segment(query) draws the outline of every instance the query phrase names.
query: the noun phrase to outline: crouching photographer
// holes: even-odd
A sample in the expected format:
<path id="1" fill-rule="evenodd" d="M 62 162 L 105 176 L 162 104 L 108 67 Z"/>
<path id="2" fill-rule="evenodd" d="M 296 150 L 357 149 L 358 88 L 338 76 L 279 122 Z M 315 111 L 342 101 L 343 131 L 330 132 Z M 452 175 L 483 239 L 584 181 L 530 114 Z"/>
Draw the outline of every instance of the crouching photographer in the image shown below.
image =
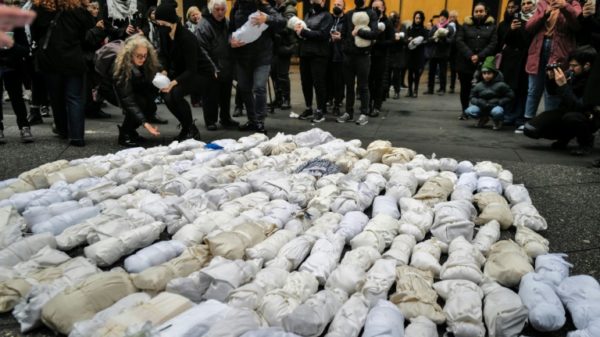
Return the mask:
<path id="1" fill-rule="evenodd" d="M 576 138 L 579 147 L 570 152 L 574 155 L 589 155 L 594 145 L 594 133 L 600 126 L 600 116 L 589 106 L 584 104 L 583 96 L 592 66 L 596 57 L 596 52 L 593 48 L 584 46 L 577 49 L 569 56 L 569 71 L 565 74 L 558 65 L 547 65 L 547 89 L 550 95 L 554 94 L 560 96 L 560 104 L 558 109 L 546 111 L 536 117 L 525 124 L 524 135 L 536 139 L 543 138 L 557 140 L 552 144 L 552 148 L 562 150 L 566 149 L 571 139 Z"/>

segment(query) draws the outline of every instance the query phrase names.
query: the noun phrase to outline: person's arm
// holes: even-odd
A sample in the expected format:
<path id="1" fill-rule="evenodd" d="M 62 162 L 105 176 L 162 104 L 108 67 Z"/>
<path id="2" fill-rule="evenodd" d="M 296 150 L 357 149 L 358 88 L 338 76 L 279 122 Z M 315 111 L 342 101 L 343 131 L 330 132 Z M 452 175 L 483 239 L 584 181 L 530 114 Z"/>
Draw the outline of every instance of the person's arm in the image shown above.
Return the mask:
<path id="1" fill-rule="evenodd" d="M 485 102 L 479 97 L 480 95 L 481 87 L 482 83 L 478 83 L 480 84 L 475 85 L 472 90 L 470 96 L 470 105 L 479 106 L 477 107 L 484 108 Z"/>
<path id="2" fill-rule="evenodd" d="M 460 29 L 457 34 L 456 41 L 456 47 L 458 52 L 468 59 L 474 54 L 470 47 L 466 44 L 465 39 L 465 27 L 462 28 L 464 29 Z"/>
<path id="3" fill-rule="evenodd" d="M 376 40 L 379 33 L 378 24 L 378 20 L 375 13 L 369 10 L 365 11 L 369 16 L 370 20 L 369 25 L 370 31 L 363 29 L 358 30 L 357 35 L 362 38 L 368 40 Z"/>
<path id="4" fill-rule="evenodd" d="M 310 30 L 306 29 L 302 29 L 300 32 L 300 36 L 308 40 L 329 41 L 331 28 L 333 24 L 333 20 L 332 16 L 325 12 L 318 14 L 321 16 L 318 27 Z"/>
<path id="5" fill-rule="evenodd" d="M 263 3 L 259 6 L 259 10 L 266 14 L 267 18 L 265 24 L 269 25 L 269 29 L 271 29 L 275 32 L 285 28 L 288 21 L 268 3 Z"/>
<path id="6" fill-rule="evenodd" d="M 582 12 L 582 8 L 578 0 L 575 0 L 571 2 L 566 2 L 565 7 L 562 8 L 561 11 L 565 18 L 567 27 L 572 31 L 578 31 L 582 28 L 579 22 L 578 17 Z"/>
<path id="7" fill-rule="evenodd" d="M 527 22 L 525 27 L 528 32 L 532 34 L 536 34 L 538 32 L 543 28 L 546 21 L 550 14 L 545 12 L 547 5 L 540 1 L 537 4 L 536 10 L 534 14 Z"/>
<path id="8" fill-rule="evenodd" d="M 135 99 L 135 94 L 133 90 L 133 86 L 129 83 L 124 83 L 121 81 L 115 81 L 115 90 L 118 96 L 119 103 L 125 114 L 126 115 L 131 117 L 141 124 L 143 124 L 147 122 L 146 118 L 143 112 L 140 108 Z"/>
<path id="9" fill-rule="evenodd" d="M 194 39 L 188 39 L 187 37 L 173 42 L 184 44 L 181 47 L 185 48 L 185 52 L 183 53 L 184 65 L 185 63 L 184 69 L 186 69 L 173 80 L 178 84 L 189 80 L 193 77 L 198 75 L 198 62 L 200 55 L 198 55 L 198 48 L 196 48 L 197 41 Z M 181 34 L 184 36 L 190 36 L 185 34 Z M 182 30 L 187 28 L 181 27 Z"/>
<path id="10" fill-rule="evenodd" d="M 478 53 L 478 57 L 480 61 L 482 61 L 488 56 L 496 55 L 495 54 L 495 53 L 497 45 L 497 39 L 498 37 L 496 32 L 496 28 L 494 26 L 493 30 L 494 30 L 491 35 L 491 38 L 487 45 Z"/>
<path id="11" fill-rule="evenodd" d="M 500 92 L 499 105 L 504 108 L 508 107 L 511 102 L 513 101 L 514 97 L 514 93 L 512 89 L 506 83 L 502 82 L 500 87 L 499 94 Z"/>

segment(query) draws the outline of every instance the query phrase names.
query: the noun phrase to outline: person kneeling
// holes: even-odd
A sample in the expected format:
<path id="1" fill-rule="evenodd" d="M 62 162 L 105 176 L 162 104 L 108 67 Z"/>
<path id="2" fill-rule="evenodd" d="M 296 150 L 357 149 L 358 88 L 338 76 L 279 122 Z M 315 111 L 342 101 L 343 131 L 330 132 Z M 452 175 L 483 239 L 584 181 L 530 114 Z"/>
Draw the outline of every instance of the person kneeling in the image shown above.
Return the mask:
<path id="1" fill-rule="evenodd" d="M 561 99 L 558 109 L 543 112 L 525 124 L 524 135 L 536 139 L 542 138 L 556 140 L 552 145 L 552 148 L 562 150 L 566 149 L 571 139 L 576 138 L 579 146 L 570 153 L 574 155 L 587 155 L 592 151 L 594 140 L 594 133 L 600 126 L 600 112 L 595 112 L 593 108 L 584 104 L 583 98 L 590 71 L 597 52 L 591 47 L 580 47 L 571 53 L 569 57 L 569 71 L 565 74 L 560 67 L 553 65 L 547 65 L 547 89 L 549 94 L 557 94 Z"/>
<path id="2" fill-rule="evenodd" d="M 157 108 L 153 97 L 150 93 L 157 90 L 151 82 L 159 67 L 157 56 L 152 44 L 144 37 L 140 35 L 135 35 L 126 40 L 124 47 L 117 55 L 114 67 L 114 84 L 119 103 L 125 115 L 123 123 L 119 128 L 118 144 L 127 147 L 137 147 L 144 139 L 135 131 L 141 124 L 153 136 L 160 135 L 158 129 L 148 122 L 148 118 L 155 115 Z"/>
<path id="3" fill-rule="evenodd" d="M 504 110 L 514 98 L 514 94 L 511 88 L 504 82 L 502 73 L 497 70 L 495 66 L 495 58 L 489 55 L 485 60 L 481 68 L 481 74 L 482 80 L 475 85 L 471 92 L 470 99 L 470 106 L 464 111 L 468 116 L 480 119 L 476 127 L 484 127 L 491 117 L 494 125 L 492 130 L 499 130 L 503 127 L 504 114 Z"/>

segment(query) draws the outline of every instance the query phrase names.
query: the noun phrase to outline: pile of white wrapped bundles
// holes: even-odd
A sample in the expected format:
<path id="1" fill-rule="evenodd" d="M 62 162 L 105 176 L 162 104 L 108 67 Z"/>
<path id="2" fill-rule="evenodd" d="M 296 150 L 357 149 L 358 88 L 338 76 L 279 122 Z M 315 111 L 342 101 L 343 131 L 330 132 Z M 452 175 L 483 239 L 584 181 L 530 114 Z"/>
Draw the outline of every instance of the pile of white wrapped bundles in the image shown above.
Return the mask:
<path id="1" fill-rule="evenodd" d="M 372 336 L 437 336 L 441 330 L 458 337 L 517 337 L 527 327 L 543 332 L 561 330 L 570 312 L 575 328 L 568 337 L 600 337 L 600 285 L 592 276 L 569 276 L 571 266 L 562 254 L 549 254 L 549 243 L 541 234 L 549 225 L 533 205 L 527 188 L 513 182 L 513 174 L 494 162 L 460 162 L 451 158 L 430 158 L 382 140 L 364 145 L 358 140 L 345 141 L 317 128 L 294 135 L 279 134 L 270 139 L 260 134 L 205 143 L 193 140 L 148 149 L 134 148 L 102 156 L 49 163 L 0 183 L 0 312 L 11 311 L 25 333 L 43 324 L 59 333 L 73 337 L 134 336 L 163 337 L 172 336 L 249 337 L 264 336 L 345 337 Z"/>

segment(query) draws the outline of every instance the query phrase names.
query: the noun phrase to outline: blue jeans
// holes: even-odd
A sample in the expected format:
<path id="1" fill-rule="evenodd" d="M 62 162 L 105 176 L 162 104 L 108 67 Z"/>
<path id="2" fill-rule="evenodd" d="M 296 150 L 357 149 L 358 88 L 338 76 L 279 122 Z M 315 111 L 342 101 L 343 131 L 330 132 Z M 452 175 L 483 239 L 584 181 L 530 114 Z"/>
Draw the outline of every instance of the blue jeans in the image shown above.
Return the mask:
<path id="1" fill-rule="evenodd" d="M 560 103 L 560 97 L 556 95 L 549 95 L 547 91 L 545 91 L 546 71 L 546 66 L 550 56 L 552 43 L 552 39 L 544 39 L 537 75 L 529 75 L 528 86 L 528 92 L 525 110 L 525 118 L 530 119 L 536 116 L 539 103 L 543 93 L 544 97 L 545 110 L 553 110 L 557 109 Z"/>
<path id="2" fill-rule="evenodd" d="M 54 122 L 59 135 L 66 136 L 71 140 L 84 140 L 85 120 L 83 106 L 83 75 L 78 76 L 46 73 L 45 76 L 50 98 L 53 114 Z"/>
<path id="3" fill-rule="evenodd" d="M 266 88 L 270 70 L 270 65 L 259 65 L 254 67 L 242 66 L 239 62 L 236 66 L 237 85 L 237 89 L 241 95 L 242 100 L 246 108 L 249 122 L 256 124 L 263 124 L 266 114 Z"/>
<path id="4" fill-rule="evenodd" d="M 503 120 L 504 118 L 504 109 L 500 106 L 496 106 L 491 109 L 489 113 L 490 117 L 494 120 Z M 470 105 L 465 111 L 466 112 L 464 113 L 473 118 L 477 118 L 481 117 L 482 113 L 482 109 L 479 107 L 474 105 Z"/>

